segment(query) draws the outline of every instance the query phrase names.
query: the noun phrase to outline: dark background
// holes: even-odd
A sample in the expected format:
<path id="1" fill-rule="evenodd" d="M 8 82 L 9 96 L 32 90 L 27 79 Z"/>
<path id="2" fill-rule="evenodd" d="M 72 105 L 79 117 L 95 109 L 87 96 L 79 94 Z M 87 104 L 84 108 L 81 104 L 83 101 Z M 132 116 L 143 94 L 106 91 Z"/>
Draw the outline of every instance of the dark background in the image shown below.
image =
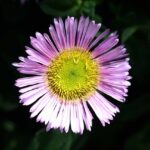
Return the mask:
<path id="1" fill-rule="evenodd" d="M 40 1 L 28 0 L 24 3 L 18 0 L 0 0 L 0 149 L 5 150 L 81 150 L 85 149 L 100 150 L 150 150 L 150 69 L 150 10 L 148 0 L 137 1 L 131 0 L 59 0 L 42 0 Z M 131 81 L 132 85 L 129 89 L 129 95 L 125 104 L 114 101 L 113 102 L 120 107 L 121 113 L 117 115 L 111 123 L 111 124 L 103 128 L 96 117 L 93 122 L 92 132 L 85 131 L 83 135 L 75 135 L 70 132 L 67 134 L 63 133 L 63 134 L 56 130 L 46 133 L 44 129 L 44 125 L 35 122 L 35 119 L 29 119 L 29 107 L 23 107 L 18 102 L 18 89 L 13 85 L 16 79 L 21 76 L 11 64 L 13 62 L 17 61 L 18 56 L 25 55 L 24 48 L 25 44 L 29 46 L 29 37 L 30 35 L 34 36 L 35 32 L 38 31 L 43 33 L 48 32 L 48 28 L 51 23 L 53 23 L 53 18 L 59 16 L 64 18 L 68 15 L 78 17 L 82 15 L 86 16 L 90 16 L 90 18 L 103 23 L 103 28 L 109 27 L 113 31 L 118 31 L 121 40 L 126 46 L 130 55 L 130 63 L 132 67 L 130 73 L 133 78 Z"/>

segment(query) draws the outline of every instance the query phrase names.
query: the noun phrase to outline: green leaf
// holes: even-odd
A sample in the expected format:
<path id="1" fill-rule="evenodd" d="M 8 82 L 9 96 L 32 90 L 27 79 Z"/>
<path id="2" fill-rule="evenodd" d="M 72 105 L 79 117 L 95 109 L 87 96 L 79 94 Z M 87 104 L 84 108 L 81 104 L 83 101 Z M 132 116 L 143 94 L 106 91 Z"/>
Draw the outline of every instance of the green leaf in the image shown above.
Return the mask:
<path id="1" fill-rule="evenodd" d="M 65 133 L 61 133 L 60 131 L 56 130 L 48 132 L 42 130 L 38 132 L 37 133 L 34 138 L 29 147 L 29 150 L 61 150 L 77 150 L 81 148 L 87 140 L 87 136 L 86 135 L 82 136 L 77 134 L 71 133 L 73 132 Z M 81 140 L 79 139 L 80 137 L 81 139 Z"/>
<path id="2" fill-rule="evenodd" d="M 72 15 L 74 16 L 77 12 L 79 8 L 80 4 L 80 1 L 79 0 L 67 1 L 69 0 L 62 1 L 58 0 L 60 1 L 56 1 L 52 0 L 52 1 L 45 0 L 40 3 L 39 4 L 40 7 L 42 11 L 48 15 L 57 16 L 63 17 L 64 16 L 70 16 L 68 15 L 72 16 Z"/>
<path id="3" fill-rule="evenodd" d="M 86 1 L 82 4 L 82 8 L 81 8 L 83 12 L 89 16 L 89 15 L 92 16 L 95 14 L 95 9 L 96 3 L 93 1 Z"/>
<path id="4" fill-rule="evenodd" d="M 103 1 L 91 0 L 84 0 L 86 1 L 79 0 L 71 0 L 73 1 L 67 0 L 62 1 L 60 0 L 56 1 L 52 0 L 52 1 L 45 0 L 40 3 L 39 4 L 40 7 L 42 11 L 48 15 L 55 16 L 65 17 L 68 16 L 82 16 L 80 15 L 88 16 L 93 19 L 97 21 L 101 21 L 101 18 L 97 15 L 95 13 L 95 8 L 97 3 L 101 3 Z"/>
<path id="5" fill-rule="evenodd" d="M 76 7 L 76 6 L 69 9 L 65 11 L 63 11 L 52 8 L 49 6 L 45 4 L 41 4 L 43 5 L 40 5 L 40 7 L 43 11 L 44 12 L 49 15 L 58 16 L 62 17 L 65 16 L 69 16 L 70 15 L 71 16 L 72 15 L 77 11 L 78 7 Z"/>
<path id="6" fill-rule="evenodd" d="M 95 20 L 97 22 L 101 22 L 101 20 L 102 20 L 100 16 L 95 13 L 95 9 L 96 5 L 98 2 L 94 0 L 93 1 L 89 0 L 85 0 L 87 1 L 83 1 L 81 5 L 79 10 L 79 14 L 85 16 L 89 16 L 91 20 L 92 19 Z"/>
<path id="7" fill-rule="evenodd" d="M 124 43 L 125 42 L 137 31 L 138 27 L 136 26 L 130 26 L 132 27 L 127 27 L 123 32 L 121 38 L 122 42 Z"/>

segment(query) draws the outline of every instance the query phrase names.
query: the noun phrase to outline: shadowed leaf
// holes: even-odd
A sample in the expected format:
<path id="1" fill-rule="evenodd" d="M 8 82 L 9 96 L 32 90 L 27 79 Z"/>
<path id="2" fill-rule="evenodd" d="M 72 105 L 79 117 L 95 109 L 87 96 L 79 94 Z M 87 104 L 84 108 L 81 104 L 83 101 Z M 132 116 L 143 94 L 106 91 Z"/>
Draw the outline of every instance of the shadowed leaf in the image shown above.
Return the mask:
<path id="1" fill-rule="evenodd" d="M 83 135 L 75 134 L 71 132 L 67 133 L 61 133 L 60 131 L 56 130 L 48 132 L 42 130 L 38 132 L 37 133 L 34 138 L 29 147 L 29 150 L 61 150 L 78 150 L 84 145 L 87 140 L 87 136 L 85 134 Z"/>
<path id="2" fill-rule="evenodd" d="M 123 43 L 127 41 L 137 30 L 139 28 L 136 26 L 131 26 L 133 27 L 128 27 L 124 30 L 122 34 L 121 39 Z"/>

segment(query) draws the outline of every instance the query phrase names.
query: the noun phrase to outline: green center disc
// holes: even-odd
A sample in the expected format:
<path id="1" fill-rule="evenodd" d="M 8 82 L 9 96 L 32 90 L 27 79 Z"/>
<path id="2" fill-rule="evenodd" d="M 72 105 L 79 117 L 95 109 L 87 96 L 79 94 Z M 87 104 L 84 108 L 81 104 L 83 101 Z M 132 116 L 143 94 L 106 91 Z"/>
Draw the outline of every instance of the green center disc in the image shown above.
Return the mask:
<path id="1" fill-rule="evenodd" d="M 97 63 L 91 58 L 91 54 L 87 51 L 82 51 L 76 48 L 72 50 L 65 50 L 56 57 L 51 63 L 48 68 L 47 77 L 48 81 L 48 85 L 51 91 L 55 94 L 61 99 L 66 101 L 67 100 L 76 100 L 80 99 L 85 98 L 92 92 L 95 91 L 96 85 L 97 87 L 99 72 Z"/>

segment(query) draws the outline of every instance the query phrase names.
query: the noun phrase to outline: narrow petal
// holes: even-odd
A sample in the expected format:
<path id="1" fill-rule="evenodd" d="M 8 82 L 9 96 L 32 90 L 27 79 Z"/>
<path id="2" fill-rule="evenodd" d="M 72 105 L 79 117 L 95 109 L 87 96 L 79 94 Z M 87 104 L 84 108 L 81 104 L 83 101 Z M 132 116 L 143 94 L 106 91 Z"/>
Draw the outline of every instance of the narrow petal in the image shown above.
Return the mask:
<path id="1" fill-rule="evenodd" d="M 51 59 L 55 57 L 56 55 L 56 51 L 54 51 L 50 44 L 49 44 L 45 38 L 41 33 L 37 32 L 36 31 L 36 36 L 38 41 L 41 43 L 42 47 L 42 53 L 44 53 L 47 57 Z"/>
<path id="2" fill-rule="evenodd" d="M 46 57 L 38 52 L 32 49 L 28 49 L 26 50 L 27 54 L 31 55 L 27 57 L 33 61 L 35 61 L 42 64 L 47 66 L 49 64 L 50 60 Z"/>
<path id="3" fill-rule="evenodd" d="M 59 40 L 59 43 L 62 49 L 66 48 L 65 47 L 65 39 L 62 35 L 62 31 L 61 31 L 59 23 L 57 19 L 54 19 L 54 22 L 57 36 Z M 57 42 L 58 42 L 58 41 L 57 40 Z"/>
<path id="4" fill-rule="evenodd" d="M 69 128 L 71 120 L 71 104 L 70 103 L 66 103 L 65 106 L 64 110 L 64 114 L 62 118 L 62 122 L 60 128 L 65 130 L 66 134 L 69 130 Z"/>
<path id="5" fill-rule="evenodd" d="M 47 90 L 40 88 L 35 90 L 34 90 L 30 92 L 27 92 L 21 95 L 20 98 L 21 99 L 20 102 L 24 104 L 22 105 L 29 105 L 38 100 L 38 98 L 42 97 L 46 92 L 47 94 Z"/>
<path id="6" fill-rule="evenodd" d="M 89 24 L 89 18 L 87 17 L 84 22 L 82 26 L 84 27 L 82 27 L 83 29 L 82 33 L 81 38 L 77 46 L 82 47 L 83 47 L 83 42 L 85 38 Z"/>
<path id="7" fill-rule="evenodd" d="M 107 29 L 99 35 L 95 40 L 91 42 L 91 44 L 88 48 L 88 49 L 92 49 L 97 43 L 107 35 L 108 35 L 109 31 L 109 29 Z"/>
<path id="8" fill-rule="evenodd" d="M 87 30 L 86 34 L 82 42 L 82 47 L 84 47 L 84 48 L 89 50 L 90 49 L 89 46 L 91 42 L 96 35 L 101 26 L 100 22 L 99 24 L 95 24 L 95 21 L 94 21 L 90 22 L 90 23 Z"/>
<path id="9" fill-rule="evenodd" d="M 104 127 L 107 122 L 109 125 L 110 121 L 111 120 L 112 120 L 114 115 L 115 115 L 116 112 L 119 112 L 119 109 L 114 105 L 109 102 L 101 95 L 97 93 L 95 93 L 95 95 L 88 100 L 88 102 L 94 111 Z"/>
<path id="10" fill-rule="evenodd" d="M 44 107 L 46 107 L 49 101 L 49 93 L 46 94 L 37 101 L 30 109 L 31 114 L 31 118 L 36 116 L 37 115 L 42 111 Z"/>
<path id="11" fill-rule="evenodd" d="M 110 34 L 108 38 L 107 38 L 96 47 L 92 52 L 93 57 L 95 58 L 99 56 L 100 55 L 104 54 L 105 53 L 113 47 L 119 42 L 119 39 L 117 37 L 119 36 L 115 33 L 111 33 L 113 34 Z"/>
<path id="12" fill-rule="evenodd" d="M 61 124 L 63 119 L 64 117 L 65 119 L 65 113 L 66 107 L 65 103 L 62 102 L 60 106 L 60 110 L 59 110 L 57 115 L 56 116 L 56 117 L 54 121 L 51 125 L 51 127 L 58 128 L 60 127 L 62 131 L 64 127 L 63 128 Z"/>
<path id="13" fill-rule="evenodd" d="M 124 102 L 125 100 L 124 96 L 119 92 L 117 92 L 115 88 L 113 88 L 106 84 L 104 84 L 100 83 L 102 84 L 98 86 L 97 89 L 102 92 L 108 95 L 117 100 L 121 102 Z"/>
<path id="14" fill-rule="evenodd" d="M 49 98 L 49 102 L 48 103 L 40 113 L 37 118 L 37 121 L 44 122 L 47 124 L 47 123 L 50 124 L 51 124 L 51 120 L 53 119 L 53 115 L 52 115 L 57 103 L 57 102 L 54 98 L 50 96 Z"/>
<path id="15" fill-rule="evenodd" d="M 121 46 L 117 46 L 117 47 L 108 52 L 103 55 L 100 55 L 102 56 L 95 58 L 98 59 L 102 62 L 101 63 L 112 61 L 119 59 L 121 59 L 128 56 L 127 55 L 126 53 L 125 55 L 126 50 L 122 45 Z"/>
<path id="16" fill-rule="evenodd" d="M 79 127 L 79 122 L 77 116 L 77 108 L 75 104 L 72 104 L 71 107 L 71 128 L 73 132 L 78 133 L 80 132 Z"/>
<path id="17" fill-rule="evenodd" d="M 56 53 L 55 54 L 59 55 L 58 54 L 58 51 L 50 38 L 48 34 L 44 33 L 44 37 L 49 44 L 51 48 L 49 49 L 52 50 Z"/>
<path id="18" fill-rule="evenodd" d="M 23 93 L 36 89 L 44 86 L 44 83 L 39 83 L 41 84 L 37 84 L 23 88 L 22 88 L 18 91 L 21 93 Z"/>
<path id="19" fill-rule="evenodd" d="M 81 103 L 80 103 L 76 105 L 77 107 L 78 120 L 79 122 L 80 133 L 83 134 L 84 127 L 83 118 L 83 109 Z"/>
<path id="20" fill-rule="evenodd" d="M 71 48 L 77 45 L 75 45 L 76 40 L 76 36 L 77 24 L 77 20 L 73 18 L 75 17 L 69 17 L 65 20 L 65 24 L 66 36 L 66 48 Z"/>
<path id="21" fill-rule="evenodd" d="M 82 37 L 82 35 L 84 28 L 85 19 L 82 15 L 79 20 L 77 31 L 77 41 L 76 46 L 78 47 Z"/>
<path id="22" fill-rule="evenodd" d="M 93 117 L 90 111 L 87 106 L 86 102 L 84 100 L 83 102 L 83 106 L 84 110 L 83 117 L 86 127 L 89 131 L 91 131 L 92 121 Z"/>
<path id="23" fill-rule="evenodd" d="M 59 39 L 55 29 L 52 25 L 49 27 L 49 31 L 54 42 L 58 50 L 60 51 L 64 48 L 63 47 L 61 44 L 60 39 Z"/>
<path id="24" fill-rule="evenodd" d="M 43 76 L 33 76 L 31 77 L 27 77 L 21 78 L 16 80 L 16 84 L 15 85 L 19 87 L 24 87 L 30 85 L 38 84 L 39 83 L 43 83 L 44 81 L 44 80 Z"/>

